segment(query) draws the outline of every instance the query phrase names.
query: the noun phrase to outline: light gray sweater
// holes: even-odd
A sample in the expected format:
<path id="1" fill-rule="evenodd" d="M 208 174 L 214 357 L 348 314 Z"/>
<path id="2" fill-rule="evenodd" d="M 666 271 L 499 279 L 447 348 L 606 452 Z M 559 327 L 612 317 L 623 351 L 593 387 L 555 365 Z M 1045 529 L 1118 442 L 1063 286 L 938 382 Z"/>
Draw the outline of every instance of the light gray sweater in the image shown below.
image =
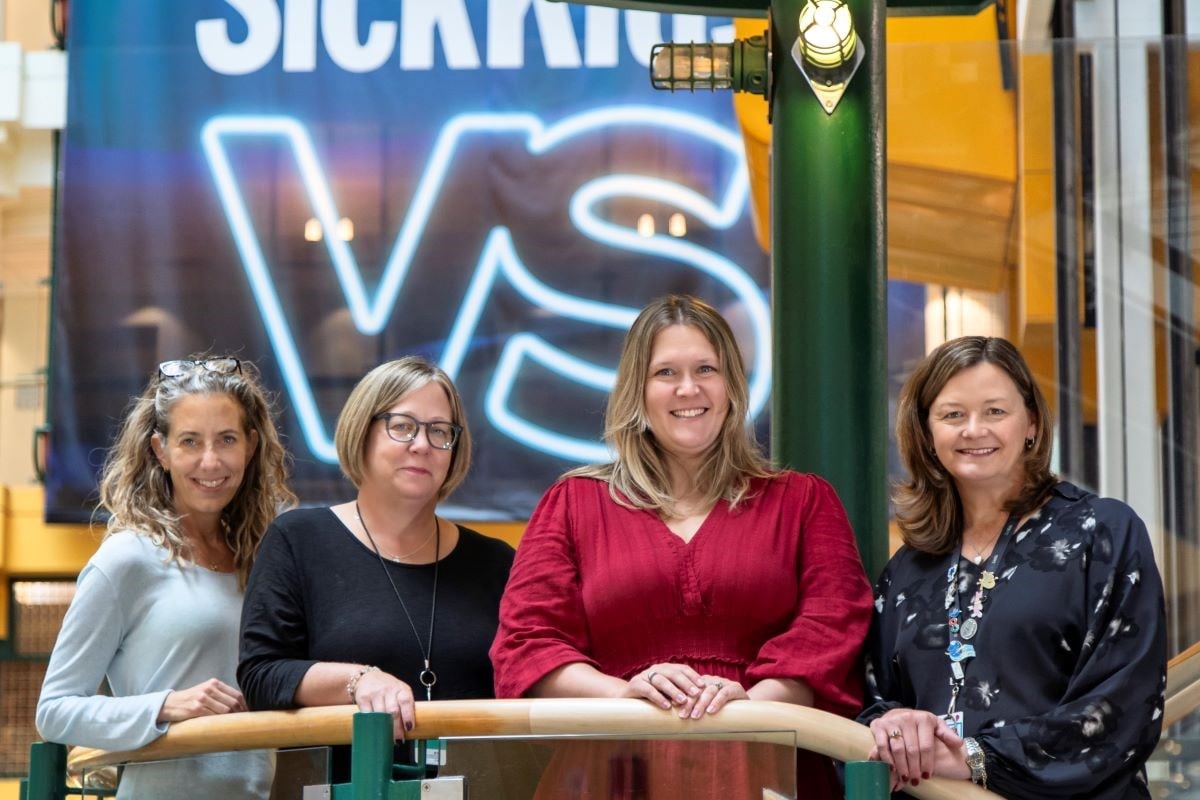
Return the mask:
<path id="1" fill-rule="evenodd" d="M 164 734 L 169 724 L 155 721 L 170 690 L 185 689 L 214 677 L 234 687 L 238 650 L 238 629 L 242 599 L 236 576 L 170 561 L 168 552 L 141 535 L 126 531 L 108 537 L 79 575 L 76 595 L 68 610 L 49 663 L 36 711 L 36 727 L 47 741 L 122 751 L 139 748 Z M 126 767 L 117 798 L 152 798 L 164 800 L 207 797 L 237 800 L 268 797 L 274 772 L 274 752 L 217 753 L 205 757 Z M 113 696 L 97 695 L 98 687 L 106 676 Z"/>

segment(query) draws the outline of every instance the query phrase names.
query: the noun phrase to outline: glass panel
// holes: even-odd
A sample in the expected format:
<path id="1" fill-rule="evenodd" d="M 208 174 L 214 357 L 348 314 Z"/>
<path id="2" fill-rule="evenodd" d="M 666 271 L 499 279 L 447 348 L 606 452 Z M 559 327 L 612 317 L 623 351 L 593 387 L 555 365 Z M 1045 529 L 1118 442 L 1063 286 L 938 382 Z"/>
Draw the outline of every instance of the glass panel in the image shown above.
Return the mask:
<path id="1" fill-rule="evenodd" d="M 1169 798 L 1176 800 L 1200 800 L 1200 713 L 1194 712 L 1164 733 L 1154 754 L 1146 766 L 1153 796 L 1162 800 Z"/>
<path id="2" fill-rule="evenodd" d="M 439 777 L 464 776 L 468 796 L 493 800 L 549 800 L 553 798 L 645 800 L 692 800 L 699 797 L 719 797 L 723 800 L 784 800 L 797 797 L 797 755 L 793 732 L 766 732 L 740 735 L 756 739 L 752 741 L 693 737 L 685 738 L 644 737 L 637 740 L 617 737 L 468 738 L 445 741 L 445 763 L 438 771 Z M 300 800 L 304 787 L 329 784 L 329 747 L 280 752 L 270 800 Z M 112 787 L 115 769 L 88 770 L 81 778 L 90 787 Z M 138 767 L 144 774 L 156 770 L 180 770 L 194 777 L 197 768 L 164 762 L 152 762 Z M 813 755 L 815 767 L 832 769 L 827 761 Z M 808 764 L 809 754 L 800 753 L 799 764 Z M 215 754 L 202 759 L 224 759 L 227 754 Z M 102 796 L 102 790 L 84 796 Z"/>
<path id="3" fill-rule="evenodd" d="M 159 761 L 130 766 L 121 771 L 121 782 L 135 781 L 140 795 L 152 791 L 156 781 L 170 781 L 197 786 L 196 798 L 218 798 L 222 793 L 205 779 L 205 775 L 217 775 L 238 784 L 242 776 L 270 775 L 268 750 L 242 753 L 221 753 L 174 761 Z M 329 747 L 314 747 L 283 750 L 275 754 L 274 773 L 269 800 L 300 800 L 304 787 L 329 784 Z M 113 792 L 118 784 L 116 767 L 82 771 L 72 784 L 85 787 L 81 790 L 86 797 L 101 797 Z"/>
<path id="4" fill-rule="evenodd" d="M 445 765 L 439 770 L 439 776 L 464 775 L 470 796 L 501 800 L 538 800 L 560 798 L 691 800 L 701 797 L 719 797 L 725 800 L 755 800 L 796 797 L 797 757 L 793 732 L 757 734 L 755 742 L 686 738 L 647 737 L 634 740 L 625 738 L 561 737 L 477 739 L 455 739 L 447 741 Z"/>

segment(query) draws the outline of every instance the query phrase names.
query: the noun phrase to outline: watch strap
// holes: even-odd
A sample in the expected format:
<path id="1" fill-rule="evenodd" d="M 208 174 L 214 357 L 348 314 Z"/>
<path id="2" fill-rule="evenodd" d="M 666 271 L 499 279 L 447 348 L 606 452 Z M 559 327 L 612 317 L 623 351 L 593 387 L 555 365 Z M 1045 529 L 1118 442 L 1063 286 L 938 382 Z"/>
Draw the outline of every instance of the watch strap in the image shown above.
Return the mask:
<path id="1" fill-rule="evenodd" d="M 986 753 L 976 739 L 968 736 L 964 741 L 966 756 L 966 761 L 971 773 L 971 781 L 987 789 Z"/>

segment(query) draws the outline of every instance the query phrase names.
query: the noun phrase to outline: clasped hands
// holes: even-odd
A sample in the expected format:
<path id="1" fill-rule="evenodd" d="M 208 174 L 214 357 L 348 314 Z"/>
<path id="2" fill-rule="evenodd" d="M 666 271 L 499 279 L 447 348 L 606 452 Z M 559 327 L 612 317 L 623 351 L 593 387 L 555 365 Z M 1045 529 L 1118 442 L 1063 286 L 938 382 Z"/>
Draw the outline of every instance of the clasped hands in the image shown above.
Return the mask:
<path id="1" fill-rule="evenodd" d="M 710 675 L 701 675 L 687 665 L 671 663 L 654 664 L 628 680 L 622 697 L 645 699 L 664 709 L 677 708 L 680 719 L 699 719 L 705 714 L 716 714 L 728 701 L 748 699 L 748 694 L 739 682 Z"/>
<path id="2" fill-rule="evenodd" d="M 963 739 L 940 717 L 929 712 L 910 709 L 892 709 L 870 723 L 870 728 L 876 744 L 868 754 L 868 760 L 879 760 L 888 764 L 891 771 L 891 791 L 895 792 L 904 785 L 918 786 L 920 780 L 934 776 L 959 779 L 970 779 L 970 770 L 967 766 Z"/>

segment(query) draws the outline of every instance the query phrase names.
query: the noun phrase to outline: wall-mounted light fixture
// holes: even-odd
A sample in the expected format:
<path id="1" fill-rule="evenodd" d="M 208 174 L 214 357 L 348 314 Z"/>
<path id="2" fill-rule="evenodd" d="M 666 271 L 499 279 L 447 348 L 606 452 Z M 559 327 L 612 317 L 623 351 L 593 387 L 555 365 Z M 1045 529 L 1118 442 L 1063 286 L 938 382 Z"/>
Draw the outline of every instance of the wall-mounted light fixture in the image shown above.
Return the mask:
<path id="1" fill-rule="evenodd" d="M 667 91 L 728 90 L 767 95 L 769 80 L 769 57 L 765 37 L 756 36 L 727 43 L 656 44 L 651 51 L 651 80 L 654 88 Z"/>
<path id="2" fill-rule="evenodd" d="M 865 50 L 855 30 L 850 10 L 844 0 L 808 0 L 799 15 L 799 33 L 791 51 L 794 60 L 828 115 L 833 114 L 849 83 L 865 56 Z"/>

